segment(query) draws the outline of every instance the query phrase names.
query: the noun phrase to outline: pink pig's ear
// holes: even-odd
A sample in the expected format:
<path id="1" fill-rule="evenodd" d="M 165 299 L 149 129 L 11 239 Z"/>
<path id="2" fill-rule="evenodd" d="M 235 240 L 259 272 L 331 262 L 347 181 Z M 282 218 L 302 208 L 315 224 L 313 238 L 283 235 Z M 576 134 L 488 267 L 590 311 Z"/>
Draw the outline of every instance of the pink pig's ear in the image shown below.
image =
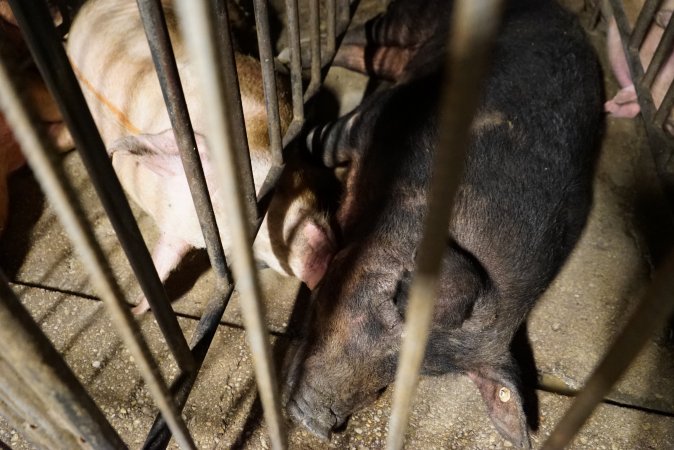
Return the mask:
<path id="1" fill-rule="evenodd" d="M 468 375 L 478 388 L 487 408 L 488 414 L 496 428 L 503 437 L 511 442 L 516 446 L 522 448 L 531 448 L 527 422 L 523 404 L 523 399 L 518 380 L 513 368 L 487 368 L 469 372 Z"/>
<path id="2" fill-rule="evenodd" d="M 173 131 L 170 129 L 157 134 L 143 134 L 135 136 L 126 136 L 115 141 L 107 151 L 112 159 L 115 153 L 124 152 L 136 156 L 140 163 L 150 170 L 163 177 L 173 177 L 184 173 L 182 162 Z M 194 134 L 204 170 L 208 177 L 211 170 L 205 138 L 199 133 Z"/>

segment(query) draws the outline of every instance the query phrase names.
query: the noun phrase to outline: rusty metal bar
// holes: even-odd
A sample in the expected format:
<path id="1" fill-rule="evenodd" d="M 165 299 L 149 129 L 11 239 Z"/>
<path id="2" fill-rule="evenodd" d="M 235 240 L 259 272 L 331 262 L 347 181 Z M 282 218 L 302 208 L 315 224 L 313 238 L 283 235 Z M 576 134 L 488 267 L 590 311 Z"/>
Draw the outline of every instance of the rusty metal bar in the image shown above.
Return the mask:
<path id="1" fill-rule="evenodd" d="M 542 448 L 548 450 L 565 448 L 581 428 L 597 406 L 608 393 L 643 348 L 654 331 L 661 330 L 674 311 L 674 252 L 672 252 L 661 267 L 657 270 L 650 287 L 637 308 L 628 321 L 586 383 L 584 388 L 552 432 Z"/>
<path id="2" fill-rule="evenodd" d="M 226 260 L 204 174 L 199 155 L 197 145 L 172 48 L 169 34 L 160 0 L 138 0 L 137 2 L 166 105 L 180 153 L 185 172 L 206 245 L 211 264 L 219 277 L 224 278 L 230 283 Z"/>
<path id="3" fill-rule="evenodd" d="M 329 58 L 331 58 L 334 56 L 336 48 L 336 31 L 337 21 L 336 0 L 326 0 L 327 18 L 326 28 L 327 34 L 326 53 Z"/>
<path id="4" fill-rule="evenodd" d="M 16 397 L 12 394 L 6 394 L 2 393 L 0 388 L 0 414 L 9 424 L 14 429 L 20 431 L 23 436 L 27 440 L 37 448 L 57 448 L 63 440 L 50 437 L 54 435 L 54 431 L 49 429 L 50 425 L 45 425 L 42 422 L 42 427 L 33 428 L 34 424 L 23 416 L 21 414 L 21 410 L 12 404 L 12 399 Z M 11 395 L 8 399 L 5 395 Z"/>
<path id="5" fill-rule="evenodd" d="M 290 63 L 293 113 L 293 121 L 304 121 L 304 105 L 302 93 L 303 88 L 302 77 L 299 22 L 298 5 L 298 0 L 286 0 L 286 10 L 288 29 L 288 45 L 290 49 Z"/>
<path id="6" fill-rule="evenodd" d="M 351 8 L 349 0 L 338 0 L 338 17 L 337 34 L 342 34 L 347 28 L 349 24 L 350 20 L 350 14 Z"/>
<path id="7" fill-rule="evenodd" d="M 310 82 L 304 95 L 305 102 L 312 97 L 319 89 L 321 81 L 321 56 L 320 23 L 320 9 L 319 0 L 309 0 L 310 12 L 310 18 L 309 22 L 310 32 L 310 47 L 311 55 Z"/>
<path id="8" fill-rule="evenodd" d="M 39 326 L 25 309 L 9 286 L 4 274 L 0 272 L 0 341 L 12 344 L 4 346 L 0 360 L 9 366 L 0 371 L 0 377 L 3 391 L 13 394 L 10 398 L 13 403 L 21 404 L 23 412 L 29 412 L 33 418 L 49 418 L 45 424 L 43 420 L 33 426 L 46 427 L 45 431 L 52 431 L 51 439 L 64 439 L 59 443 L 70 448 L 69 442 L 78 447 L 85 443 L 94 448 L 116 449 L 126 446 L 49 340 L 43 333 Z M 3 88 L 6 86 L 2 79 Z"/>
<path id="9" fill-rule="evenodd" d="M 250 158 L 249 145 L 247 137 L 235 57 L 230 28 L 229 17 L 227 7 L 227 0 L 212 0 L 215 8 L 216 19 L 218 23 L 217 32 L 217 39 L 224 79 L 226 84 L 232 86 L 232 95 L 228 109 L 233 121 L 233 125 L 231 130 L 239 157 L 241 179 L 248 213 L 249 223 L 254 224 L 263 213 L 258 209 L 256 192 Z"/>
<path id="10" fill-rule="evenodd" d="M 661 104 L 656 113 L 654 118 L 654 122 L 658 127 L 662 127 L 669 116 L 673 106 L 674 106 L 674 83 L 670 84 Z"/>
<path id="11" fill-rule="evenodd" d="M 654 16 L 659 6 L 660 0 L 646 0 L 640 12 L 629 39 L 629 47 L 638 50 L 641 46 L 647 32 L 652 24 Z"/>
<path id="12" fill-rule="evenodd" d="M 92 227 L 82 212 L 82 208 L 69 180 L 60 167 L 51 159 L 48 150 L 43 146 L 26 110 L 15 91 L 3 62 L 0 66 L 0 103 L 27 160 L 70 238 L 83 263 L 83 267 L 89 271 L 90 280 L 105 303 L 118 332 L 132 355 L 155 401 L 167 420 L 180 446 L 184 448 L 195 448 L 194 443 L 182 419 L 177 413 L 165 383 L 136 322 L 133 318 L 110 268 L 102 249 L 95 238 Z M 85 104 L 78 86 L 75 90 L 72 83 L 77 83 L 74 77 L 59 84 L 47 76 L 52 93 L 57 84 L 67 92 L 74 95 L 79 92 L 80 106 Z M 44 3 L 31 2 L 31 16 L 45 15 L 41 20 L 54 30 Z M 26 4 L 12 2 L 12 9 L 25 30 Z M 85 142 L 96 143 L 90 138 L 98 136 L 98 142 L 102 149 L 100 138 L 94 131 Z M 34 49 L 34 53 L 44 58 L 45 48 Z M 46 39 L 37 38 L 33 43 L 39 47 Z M 74 122 L 70 116 L 69 125 L 78 124 L 80 119 Z M 48 76 L 52 73 L 43 71 Z"/>
<path id="13" fill-rule="evenodd" d="M 644 75 L 644 70 L 642 66 L 638 49 L 624 44 L 628 39 L 630 28 L 621 0 L 609 0 L 623 44 L 623 48 L 632 77 L 635 82 L 637 97 L 648 135 L 652 155 L 659 176 L 668 197 L 674 199 L 674 193 L 671 188 L 674 184 L 674 178 L 671 174 L 672 144 L 671 136 L 660 126 L 654 126 L 652 121 L 656 114 L 656 110 L 653 100 L 651 90 L 642 82 Z M 670 207 L 672 202 L 670 199 Z"/>
<path id="14" fill-rule="evenodd" d="M 437 244 L 440 237 L 445 236 L 455 195 L 463 168 L 464 155 L 468 143 L 470 124 L 479 101 L 480 87 L 488 64 L 488 53 L 500 22 L 502 1 L 498 0 L 460 0 L 454 3 L 446 63 L 447 73 L 446 78 L 453 81 L 445 84 L 442 90 L 438 144 L 435 151 L 429 201 L 422 239 L 419 248 L 414 277 L 411 284 L 402 345 L 396 377 L 392 408 L 387 439 L 387 450 L 402 449 L 413 398 L 428 338 L 437 291 L 439 269 L 443 248 Z"/>
<path id="15" fill-rule="evenodd" d="M 278 96 L 276 86 L 276 78 L 269 25 L 269 17 L 267 0 L 253 0 L 260 59 L 262 67 L 263 83 L 265 95 L 266 106 L 270 144 L 270 148 L 273 158 L 273 165 L 282 165 L 284 160 L 283 155 L 282 140 L 278 102 Z"/>
<path id="16" fill-rule="evenodd" d="M 674 45 L 674 21 L 670 21 L 665 30 L 653 56 L 653 58 L 647 68 L 642 83 L 649 88 L 651 87 L 665 60 L 665 59 L 670 57 L 672 52 L 672 48 Z"/>
<path id="17" fill-rule="evenodd" d="M 213 299 L 206 305 L 191 341 L 191 347 L 197 365 L 196 370 L 190 373 L 182 373 L 172 384 L 171 389 L 179 410 L 184 408 L 199 371 L 212 342 L 215 333 L 233 292 L 233 284 L 224 285 L 218 282 L 213 289 Z M 171 438 L 171 434 L 161 414 L 156 417 L 154 422 L 143 446 L 144 450 L 154 450 L 166 448 Z"/>
<path id="18" fill-rule="evenodd" d="M 37 65 L 51 93 L 57 102 L 96 190 L 143 291 L 151 306 L 170 349 L 182 370 L 190 370 L 194 363 L 186 341 L 171 307 L 163 287 L 122 188 L 115 174 L 97 128 L 87 106 L 80 87 L 71 67 L 62 44 L 54 28 L 49 10 L 43 1 L 29 2 L 10 0 L 10 5 Z"/>
<path id="19" fill-rule="evenodd" d="M 219 324 L 233 292 L 234 286 L 231 282 L 225 285 L 219 282 L 213 289 L 212 299 L 205 307 L 190 344 L 196 364 L 194 372 L 181 374 L 170 386 L 179 410 L 183 409 L 193 386 Z M 171 435 L 161 414 L 158 414 L 154 422 L 143 446 L 144 450 L 155 450 L 167 448 Z M 253 234 L 257 235 L 273 193 L 273 189 L 282 171 L 282 166 L 274 166 L 270 171 L 262 186 L 259 205 L 262 215 L 255 224 Z"/>
<path id="20" fill-rule="evenodd" d="M 196 65 L 197 71 L 202 80 L 201 84 L 203 100 L 209 122 L 209 148 L 219 150 L 212 152 L 223 187 L 220 191 L 228 208 L 227 217 L 232 239 L 233 268 L 240 296 L 242 313 L 248 342 L 252 355 L 257 384 L 273 449 L 285 449 L 287 440 L 282 419 L 279 393 L 269 344 L 266 334 L 264 313 L 259 285 L 250 242 L 250 234 L 245 218 L 245 206 L 239 182 L 237 159 L 230 132 L 232 125 L 226 111 L 228 92 L 222 78 L 217 50 L 214 46 L 215 24 L 207 3 L 202 1 L 179 0 L 177 4 L 179 8 L 181 24 Z"/>

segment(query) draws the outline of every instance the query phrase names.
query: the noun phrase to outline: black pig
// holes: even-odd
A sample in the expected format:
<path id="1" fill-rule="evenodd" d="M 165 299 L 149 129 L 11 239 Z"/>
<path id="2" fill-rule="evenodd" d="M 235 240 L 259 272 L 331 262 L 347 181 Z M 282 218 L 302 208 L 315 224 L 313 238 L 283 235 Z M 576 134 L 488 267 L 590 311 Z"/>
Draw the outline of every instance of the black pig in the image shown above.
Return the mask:
<path id="1" fill-rule="evenodd" d="M 503 22 L 494 45 L 477 115 L 473 122 L 465 167 L 445 242 L 439 295 L 423 367 L 423 374 L 466 373 L 476 383 L 498 432 L 517 445 L 529 446 L 529 435 L 523 407 L 518 367 L 509 349 L 514 334 L 560 269 L 579 237 L 591 205 L 593 172 L 602 122 L 602 82 L 597 59 L 575 19 L 552 0 L 507 1 Z M 366 42 L 367 51 L 360 51 L 354 43 L 340 62 L 361 70 L 380 71 L 398 83 L 367 98 L 353 113 L 315 130 L 308 147 L 330 167 L 345 167 L 344 192 L 337 217 L 342 229 L 343 244 L 314 295 L 314 314 L 309 337 L 293 363 L 288 380 L 290 387 L 289 414 L 316 434 L 325 437 L 394 380 L 407 297 L 426 207 L 432 157 L 438 136 L 438 94 L 443 81 L 442 66 L 452 1 L 397 1 L 388 12 L 359 34 Z M 430 17 L 433 34 L 403 33 L 398 41 L 391 37 L 396 26 L 408 31 L 428 24 L 405 22 L 416 17 Z M 423 12 L 400 17 L 394 13 L 416 8 Z M 375 55 L 381 64 L 372 64 Z"/>

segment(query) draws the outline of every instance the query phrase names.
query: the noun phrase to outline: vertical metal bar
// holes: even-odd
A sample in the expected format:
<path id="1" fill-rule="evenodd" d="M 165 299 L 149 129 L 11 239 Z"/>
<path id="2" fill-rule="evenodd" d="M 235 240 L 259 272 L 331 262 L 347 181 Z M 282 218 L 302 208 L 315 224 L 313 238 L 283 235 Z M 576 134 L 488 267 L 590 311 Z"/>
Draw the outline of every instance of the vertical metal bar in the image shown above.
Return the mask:
<path id="1" fill-rule="evenodd" d="M 36 393 L 38 402 L 43 403 L 54 419 L 60 419 L 71 434 L 73 441 L 86 442 L 94 448 L 106 448 L 111 449 L 124 447 L 124 443 L 57 351 L 16 297 L 7 283 L 4 273 L 0 273 L 0 341 L 12 344 L 3 346 L 2 359 L 8 363 L 19 377 L 8 384 L 3 383 L 3 388 L 19 388 L 26 387 Z M 4 370 L 1 375 L 4 380 L 12 375 Z M 12 398 L 16 402 L 22 399 Z M 45 414 L 38 410 L 37 414 Z M 24 394 L 19 397 L 29 397 Z"/>
<path id="2" fill-rule="evenodd" d="M 267 0 L 255 0 L 253 1 L 260 58 L 262 67 L 263 83 L 265 95 L 270 145 L 274 165 L 279 165 L 283 164 L 282 141 L 276 84 L 276 78 L 269 26 L 269 17 Z"/>
<path id="3" fill-rule="evenodd" d="M 235 285 L 231 284 L 224 286 L 218 282 L 213 290 L 212 299 L 207 305 L 192 337 L 191 346 L 197 366 L 195 371 L 181 374 L 172 384 L 171 389 L 179 410 L 184 408 L 201 366 L 209 349 L 219 323 L 231 297 Z M 144 450 L 152 450 L 165 449 L 169 443 L 171 435 L 166 426 L 166 422 L 160 413 L 155 419 L 143 446 Z"/>
<path id="4" fill-rule="evenodd" d="M 213 156 L 224 188 L 219 191 L 228 207 L 227 217 L 232 239 L 233 268 L 240 296 L 246 335 L 252 356 L 258 388 L 272 445 L 276 449 L 286 448 L 286 437 L 282 420 L 278 388 L 265 329 L 264 309 L 260 300 L 261 294 L 249 239 L 249 231 L 245 218 L 245 207 L 239 182 L 240 177 L 237 168 L 237 159 L 230 132 L 231 124 L 226 109 L 228 93 L 220 75 L 218 52 L 214 46 L 215 26 L 212 13 L 205 1 L 180 0 L 177 4 L 182 27 L 196 64 L 197 72 L 201 78 L 202 95 L 209 122 L 209 147 L 221 151 L 214 151 Z"/>
<path id="5" fill-rule="evenodd" d="M 121 290 L 113 276 L 102 249 L 96 240 L 91 226 L 82 212 L 82 208 L 69 180 L 56 163 L 50 159 L 51 153 L 44 147 L 31 123 L 28 113 L 14 90 L 3 60 L 0 64 L 0 106 L 18 141 L 27 160 L 70 238 L 83 263 L 84 268 L 89 271 L 90 282 L 94 285 L 101 298 L 105 302 L 117 331 L 131 353 L 156 403 L 169 424 L 181 448 L 196 448 L 182 418 L 177 413 L 167 388 L 140 330 L 124 300 Z M 36 14 L 38 10 L 37 3 L 31 2 L 31 13 Z"/>
<path id="6" fill-rule="evenodd" d="M 298 7 L 298 0 L 286 0 L 286 11 L 289 37 L 288 42 L 291 54 L 290 63 L 293 112 L 293 121 L 304 121 L 304 105 L 302 93 L 303 85 L 302 85 L 300 37 Z"/>
<path id="7" fill-rule="evenodd" d="M 590 416 L 596 407 L 608 393 L 643 348 L 654 331 L 662 329 L 674 310 L 674 253 L 670 253 L 663 265 L 658 269 L 648 290 L 643 299 L 586 383 L 574 402 L 552 432 L 542 448 L 548 450 L 565 448 Z"/>
<path id="8" fill-rule="evenodd" d="M 338 22 L 337 33 L 342 34 L 347 28 L 350 21 L 350 5 L 349 0 L 338 0 Z"/>
<path id="9" fill-rule="evenodd" d="M 414 277 L 410 289 L 410 298 L 406 318 L 404 336 L 397 370 L 387 445 L 388 450 L 402 449 L 410 410 L 427 341 L 437 292 L 439 269 L 442 253 L 442 246 L 437 245 L 438 239 L 446 233 L 455 194 L 458 188 L 471 121 L 478 104 L 481 82 L 487 66 L 489 49 L 500 22 L 501 12 L 501 0 L 460 0 L 455 3 L 452 19 L 446 64 L 447 72 L 446 79 L 453 81 L 443 85 L 438 144 L 435 152 L 427 215 L 425 219 L 424 232 L 419 248 Z"/>
<path id="10" fill-rule="evenodd" d="M 640 12 L 629 39 L 629 47 L 633 48 L 638 50 L 642 44 L 646 34 L 650 27 L 657 9 L 661 0 L 646 0 Z"/>
<path id="11" fill-rule="evenodd" d="M 674 45 L 674 21 L 670 21 L 665 30 L 648 67 L 644 76 L 642 83 L 649 88 L 651 87 L 654 80 L 661 68 L 666 58 L 670 57 L 672 53 L 672 48 Z"/>
<path id="12" fill-rule="evenodd" d="M 192 355 L 167 298 L 163 287 L 122 188 L 116 176 L 94 121 L 87 106 L 79 84 L 70 65 L 63 46 L 54 28 L 50 13 L 44 1 L 26 2 L 18 0 L 10 0 L 10 5 L 37 65 L 51 93 L 57 102 L 98 195 L 107 213 L 130 263 L 151 306 L 170 349 L 182 370 L 189 370 L 193 365 Z"/>
<path id="13" fill-rule="evenodd" d="M 668 88 L 668 89 L 659 108 L 656 113 L 654 120 L 654 122 L 658 127 L 662 127 L 669 116 L 673 106 L 674 106 L 674 82 Z"/>
<path id="14" fill-rule="evenodd" d="M 333 57 L 336 49 L 336 18 L 337 14 L 336 7 L 336 0 L 326 0 L 327 18 L 326 28 L 327 34 L 326 53 L 329 59 Z"/>
<path id="15" fill-rule="evenodd" d="M 231 87 L 232 96 L 228 108 L 233 121 L 232 131 L 233 137 L 239 157 L 242 184 L 248 212 L 249 222 L 252 227 L 261 214 L 257 205 L 256 190 L 252 170 L 248 143 L 242 105 L 239 83 L 227 7 L 227 0 L 213 0 L 218 23 L 217 32 L 217 42 L 219 42 L 220 58 L 222 62 L 223 76 L 226 84 Z"/>
<path id="16" fill-rule="evenodd" d="M 228 278 L 229 274 L 214 212 L 199 155 L 175 59 L 172 50 L 169 33 L 160 0 L 137 0 L 139 11 L 141 16 L 169 115 L 191 193 L 202 231 L 211 264 L 219 277 Z"/>
<path id="17" fill-rule="evenodd" d="M 312 96 L 319 88 L 321 80 L 321 52 L 320 29 L 320 9 L 319 0 L 309 0 L 310 12 L 310 21 L 309 19 L 310 32 L 311 68 L 310 69 L 311 76 L 309 85 L 305 93 L 305 101 Z"/>

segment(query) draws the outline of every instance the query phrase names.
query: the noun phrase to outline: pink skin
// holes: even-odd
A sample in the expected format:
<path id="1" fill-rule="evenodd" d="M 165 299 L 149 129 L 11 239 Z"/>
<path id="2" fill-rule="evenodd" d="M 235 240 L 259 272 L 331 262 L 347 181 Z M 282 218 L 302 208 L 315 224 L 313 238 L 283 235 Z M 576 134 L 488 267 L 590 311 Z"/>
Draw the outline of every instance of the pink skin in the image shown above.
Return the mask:
<path id="1" fill-rule="evenodd" d="M 611 17 L 607 35 L 607 46 L 609 59 L 615 76 L 621 88 L 613 98 L 605 103 L 604 108 L 612 117 L 632 118 L 639 114 L 640 110 L 634 85 L 632 80 L 615 19 Z M 656 14 L 655 21 L 648 32 L 640 49 L 640 58 L 645 71 L 651 61 L 664 32 L 664 28 L 671 18 L 672 12 L 671 7 L 674 1 L 668 0 L 663 6 L 668 9 L 663 9 Z M 656 108 L 660 106 L 668 88 L 674 80 L 674 52 L 664 63 L 655 79 L 651 88 L 651 92 Z M 671 116 L 667 121 L 666 129 L 671 130 L 674 120 Z"/>
<path id="2" fill-rule="evenodd" d="M 108 149 L 114 167 L 128 195 L 148 214 L 152 217 L 160 230 L 160 237 L 152 252 L 152 258 L 161 281 L 165 282 L 170 274 L 192 248 L 204 248 L 205 246 L 178 150 L 171 129 L 155 135 L 129 136 L 118 140 Z M 271 203 L 269 210 L 274 220 L 266 220 L 263 224 L 253 247 L 257 259 L 284 275 L 296 276 L 313 289 L 321 280 L 336 248 L 326 216 L 315 209 L 312 197 L 302 190 L 294 190 L 286 186 L 293 178 L 284 176 L 280 181 L 283 187 Z M 198 132 L 196 138 L 208 187 L 210 192 L 222 242 L 226 253 L 230 246 L 230 238 L 224 217 L 226 209 L 218 190 L 217 177 L 210 161 L 205 140 Z M 132 312 L 140 314 L 151 308 L 145 296 L 141 295 Z"/>

